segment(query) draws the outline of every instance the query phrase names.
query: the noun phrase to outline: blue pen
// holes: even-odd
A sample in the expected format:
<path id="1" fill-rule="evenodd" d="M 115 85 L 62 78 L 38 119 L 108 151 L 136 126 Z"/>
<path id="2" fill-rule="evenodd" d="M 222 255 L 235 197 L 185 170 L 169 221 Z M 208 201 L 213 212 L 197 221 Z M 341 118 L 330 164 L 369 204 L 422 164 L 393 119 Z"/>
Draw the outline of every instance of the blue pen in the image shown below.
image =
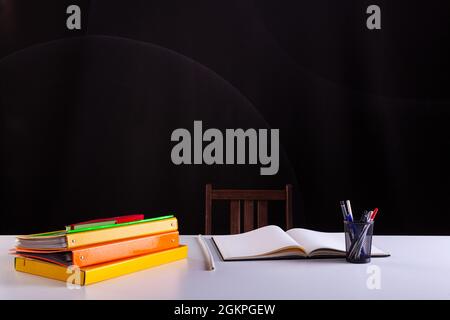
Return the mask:
<path id="1" fill-rule="evenodd" d="M 353 221 L 352 217 L 348 214 L 345 203 L 345 201 L 340 201 L 341 210 L 343 215 L 344 221 L 350 222 L 354 222 Z M 354 241 L 354 238 L 355 230 L 353 225 L 350 225 L 350 230 L 349 237 L 350 235 L 350 240 L 353 244 Z"/>
<path id="2" fill-rule="evenodd" d="M 345 202 L 344 201 L 340 201 L 341 210 L 343 215 L 344 220 L 346 221 L 347 219 L 348 214 L 345 206 Z"/>
<path id="3" fill-rule="evenodd" d="M 350 215 L 347 216 L 347 221 L 352 222 L 353 222 L 353 217 Z"/>
<path id="4" fill-rule="evenodd" d="M 350 200 L 346 200 L 346 203 L 348 214 L 351 218 L 351 221 L 353 221 L 353 216 L 351 207 Z"/>

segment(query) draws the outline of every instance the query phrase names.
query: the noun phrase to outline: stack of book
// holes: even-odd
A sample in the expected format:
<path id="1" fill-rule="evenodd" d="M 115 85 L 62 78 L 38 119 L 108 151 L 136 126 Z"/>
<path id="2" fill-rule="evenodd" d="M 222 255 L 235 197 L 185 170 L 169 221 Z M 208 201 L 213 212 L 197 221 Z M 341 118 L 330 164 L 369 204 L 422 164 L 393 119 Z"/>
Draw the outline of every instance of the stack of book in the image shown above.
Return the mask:
<path id="1" fill-rule="evenodd" d="M 98 220 L 67 226 L 65 230 L 17 237 L 17 246 L 12 252 L 15 256 L 15 270 L 80 285 L 86 285 L 188 257 L 187 256 L 187 246 L 179 244 L 178 222 L 174 216 L 166 216 L 144 220 L 142 215 L 129 216 Z"/>

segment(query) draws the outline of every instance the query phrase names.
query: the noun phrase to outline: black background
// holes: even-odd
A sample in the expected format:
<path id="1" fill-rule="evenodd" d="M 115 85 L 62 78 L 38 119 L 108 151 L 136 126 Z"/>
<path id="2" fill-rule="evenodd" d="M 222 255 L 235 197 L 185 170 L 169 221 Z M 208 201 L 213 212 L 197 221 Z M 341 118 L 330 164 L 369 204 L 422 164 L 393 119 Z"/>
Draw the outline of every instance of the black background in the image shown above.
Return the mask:
<path id="1" fill-rule="evenodd" d="M 203 232 L 204 185 L 209 182 L 218 187 L 250 188 L 281 187 L 286 183 L 294 184 L 294 226 L 332 231 L 341 229 L 341 216 L 337 204 L 340 199 L 352 199 L 355 211 L 380 207 L 375 234 L 450 234 L 450 215 L 448 211 L 449 172 L 450 6 L 447 1 L 412 2 L 408 1 L 258 1 L 254 0 L 204 1 L 44 1 L 0 0 L 0 103 L 2 115 L 1 166 L 2 181 L 0 234 L 13 234 L 51 230 L 72 222 L 127 213 L 144 212 L 148 217 L 174 212 L 180 220 L 181 233 L 187 234 Z M 193 120 L 202 120 L 206 128 L 280 128 L 280 172 L 275 176 L 259 176 L 259 166 L 174 166 L 170 160 L 170 133 L 180 126 L 192 130 Z M 82 10 L 82 30 L 72 31 L 66 29 L 66 6 L 78 3 Z M 382 30 L 366 29 L 366 9 L 371 3 L 381 6 Z M 215 232 L 224 232 L 227 226 L 224 206 L 215 217 Z"/>

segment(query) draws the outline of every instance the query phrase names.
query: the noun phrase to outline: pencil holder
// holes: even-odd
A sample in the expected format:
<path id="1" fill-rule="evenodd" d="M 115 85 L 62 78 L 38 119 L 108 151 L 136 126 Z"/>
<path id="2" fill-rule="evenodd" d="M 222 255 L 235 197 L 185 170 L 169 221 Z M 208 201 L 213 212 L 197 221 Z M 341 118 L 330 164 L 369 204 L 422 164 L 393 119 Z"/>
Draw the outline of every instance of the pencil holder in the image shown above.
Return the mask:
<path id="1" fill-rule="evenodd" d="M 346 261 L 353 263 L 369 263 L 371 260 L 371 253 L 372 241 L 373 229 L 374 225 L 373 221 L 365 222 L 356 222 L 344 221 L 344 226 L 346 249 Z"/>

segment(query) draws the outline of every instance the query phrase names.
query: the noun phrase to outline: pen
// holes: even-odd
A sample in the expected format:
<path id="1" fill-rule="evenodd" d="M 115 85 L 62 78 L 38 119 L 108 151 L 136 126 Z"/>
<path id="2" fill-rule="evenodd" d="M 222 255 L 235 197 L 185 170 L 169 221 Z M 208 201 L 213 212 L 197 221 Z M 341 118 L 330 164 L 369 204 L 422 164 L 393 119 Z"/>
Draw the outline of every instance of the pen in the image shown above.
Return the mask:
<path id="1" fill-rule="evenodd" d="M 351 207 L 350 200 L 346 200 L 346 202 L 348 214 L 351 218 L 351 221 L 353 221 L 353 216 Z"/>
<path id="2" fill-rule="evenodd" d="M 202 235 L 200 233 L 198 236 L 198 240 L 201 247 L 206 260 L 206 267 L 208 271 L 212 271 L 215 270 L 215 266 L 213 258 L 211 253 L 209 249 L 203 239 Z"/>
<path id="3" fill-rule="evenodd" d="M 347 214 L 348 216 L 347 211 L 345 206 L 345 202 L 344 201 L 340 201 L 340 205 L 344 220 L 345 221 L 349 220 L 347 218 Z"/>
<path id="4" fill-rule="evenodd" d="M 352 220 L 352 218 L 348 213 L 346 208 L 345 201 L 340 201 L 340 205 L 341 209 L 344 219 L 344 221 L 350 222 L 354 222 Z M 349 225 L 350 230 L 349 233 L 350 241 L 353 242 L 354 240 L 354 234 L 356 230 L 355 229 L 353 225 Z"/>
<path id="5" fill-rule="evenodd" d="M 370 221 L 371 221 L 372 212 L 374 211 L 368 211 L 366 209 L 362 217 L 361 218 L 361 222 L 366 222 L 366 223 Z"/>
<path id="6" fill-rule="evenodd" d="M 373 212 L 370 217 L 370 219 L 372 222 L 375 218 L 378 212 L 378 208 L 375 208 L 373 211 Z"/>

